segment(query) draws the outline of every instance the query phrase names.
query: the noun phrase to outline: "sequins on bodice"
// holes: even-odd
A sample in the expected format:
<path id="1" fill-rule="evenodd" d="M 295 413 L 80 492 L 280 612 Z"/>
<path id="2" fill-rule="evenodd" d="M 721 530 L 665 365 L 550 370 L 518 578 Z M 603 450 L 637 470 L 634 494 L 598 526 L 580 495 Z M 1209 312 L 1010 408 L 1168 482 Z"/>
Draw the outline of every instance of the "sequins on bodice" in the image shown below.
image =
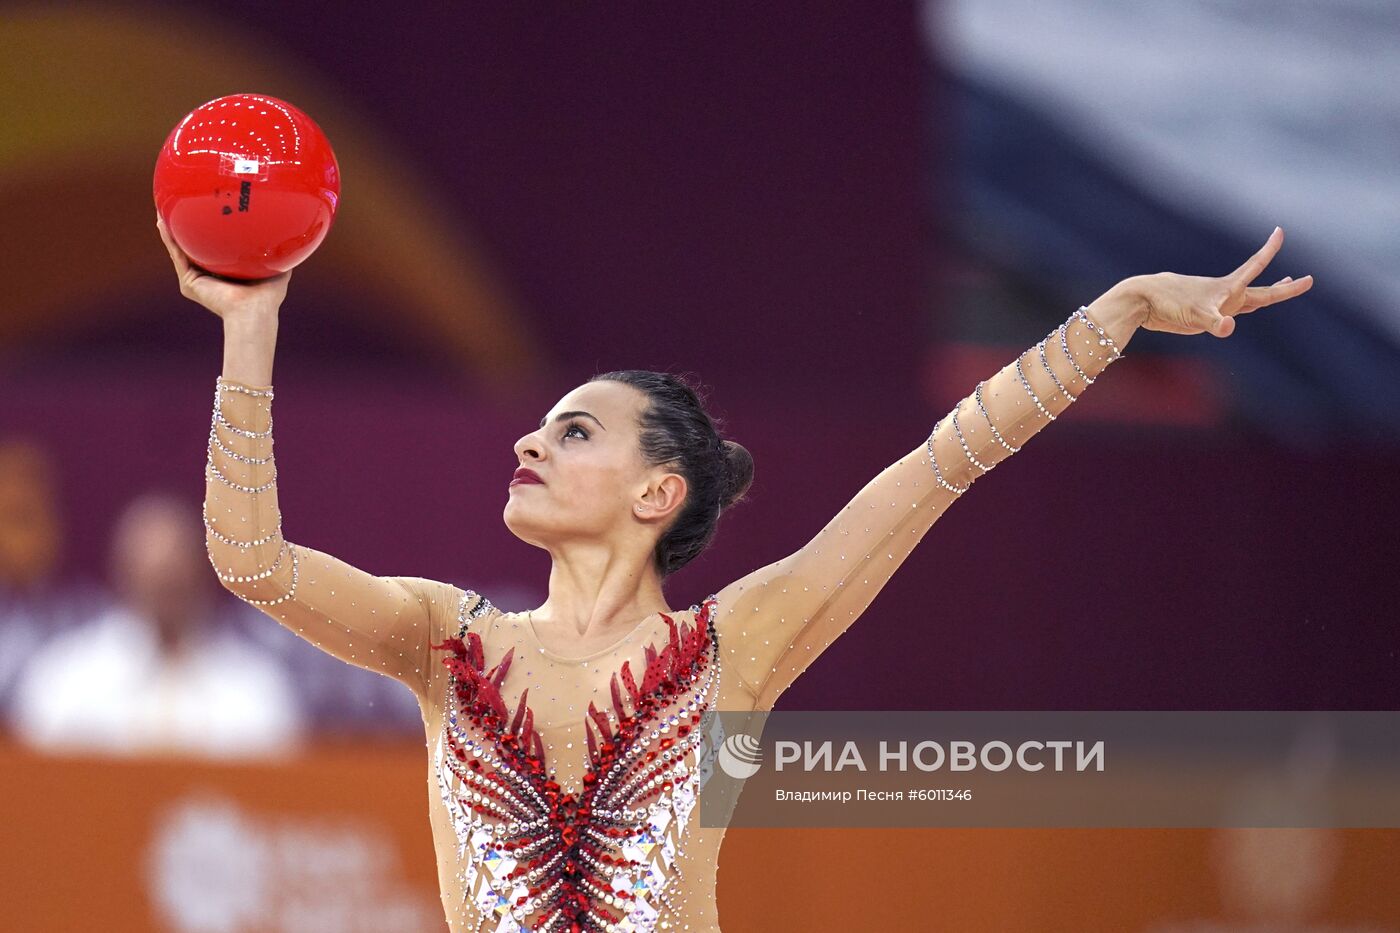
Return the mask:
<path id="1" fill-rule="evenodd" d="M 712 596 L 692 610 L 692 623 L 659 614 L 666 627 L 659 650 L 649 638 L 657 626 L 644 624 L 616 646 L 586 658 L 566 659 L 540 646 L 527 622 L 501 615 L 486 598 L 467 590 L 460 606 L 458 635 L 435 646 L 450 673 L 433 761 L 440 795 L 457 839 L 459 896 L 475 907 L 486 930 L 653 930 L 663 913 L 681 914 L 667 899 L 667 884 L 682 872 L 681 859 L 698 793 L 702 715 L 717 702 L 720 665 Z"/>

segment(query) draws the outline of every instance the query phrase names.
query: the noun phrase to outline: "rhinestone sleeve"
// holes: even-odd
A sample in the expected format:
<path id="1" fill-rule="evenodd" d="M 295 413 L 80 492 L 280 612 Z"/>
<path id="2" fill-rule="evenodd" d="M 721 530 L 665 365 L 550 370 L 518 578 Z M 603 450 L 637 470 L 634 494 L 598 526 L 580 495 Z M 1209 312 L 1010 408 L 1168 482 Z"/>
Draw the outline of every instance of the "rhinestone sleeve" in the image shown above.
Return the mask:
<path id="1" fill-rule="evenodd" d="M 1106 366 L 1121 355 L 1082 307 L 1060 326 L 977 386 L 937 423 L 931 435 L 873 478 L 801 549 L 734 582 L 720 592 L 718 625 L 727 662 L 754 696 L 757 709 L 770 709 L 778 697 L 833 641 L 854 623 L 939 517 L 972 483 L 1017 451 L 1077 399 Z"/>
<path id="2" fill-rule="evenodd" d="M 208 559 L 225 589 L 323 650 L 351 664 L 395 678 L 422 694 L 433 675 L 429 644 L 442 638 L 455 619 L 458 590 L 450 585 L 418 577 L 373 575 L 320 551 L 287 541 L 283 535 L 272 440 L 272 388 L 246 385 L 220 377 L 217 383 L 207 452 L 204 518 Z"/>

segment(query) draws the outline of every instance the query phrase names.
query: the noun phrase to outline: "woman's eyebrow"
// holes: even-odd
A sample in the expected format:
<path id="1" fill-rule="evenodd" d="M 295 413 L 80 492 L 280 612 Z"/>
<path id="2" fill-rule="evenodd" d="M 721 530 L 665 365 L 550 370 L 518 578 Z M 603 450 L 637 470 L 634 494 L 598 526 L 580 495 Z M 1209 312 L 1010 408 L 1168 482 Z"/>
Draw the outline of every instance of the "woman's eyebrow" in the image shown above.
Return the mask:
<path id="1" fill-rule="evenodd" d="M 594 421 L 601 429 L 606 430 L 606 429 L 597 418 L 590 413 L 585 411 L 567 411 L 557 414 L 554 419 L 556 423 L 577 416 L 586 417 Z M 540 428 L 544 428 L 547 422 L 547 416 L 541 419 Z"/>

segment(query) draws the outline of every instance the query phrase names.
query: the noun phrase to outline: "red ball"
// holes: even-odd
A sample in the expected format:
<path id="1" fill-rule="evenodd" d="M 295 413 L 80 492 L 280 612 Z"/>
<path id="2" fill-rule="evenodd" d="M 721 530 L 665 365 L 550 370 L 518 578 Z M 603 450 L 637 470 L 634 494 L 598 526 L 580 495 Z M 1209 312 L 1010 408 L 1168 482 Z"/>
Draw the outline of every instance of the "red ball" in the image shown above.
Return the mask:
<path id="1" fill-rule="evenodd" d="M 329 232 L 340 196 L 340 176 L 336 158 L 323 132 L 303 111 L 281 100 L 261 94 L 234 94 L 212 100 L 194 109 L 170 133 L 156 161 L 153 189 L 156 208 L 177 245 L 201 268 L 232 279 L 253 280 L 271 277 L 293 268 L 310 256 Z"/>

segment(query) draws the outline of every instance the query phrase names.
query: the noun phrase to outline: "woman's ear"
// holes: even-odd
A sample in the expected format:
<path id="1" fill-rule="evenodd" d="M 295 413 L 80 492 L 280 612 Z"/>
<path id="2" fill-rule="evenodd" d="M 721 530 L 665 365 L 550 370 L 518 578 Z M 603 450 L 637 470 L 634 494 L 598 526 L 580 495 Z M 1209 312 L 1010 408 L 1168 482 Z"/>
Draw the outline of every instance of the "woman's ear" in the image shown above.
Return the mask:
<path id="1" fill-rule="evenodd" d="M 684 477 L 677 473 L 666 473 L 648 487 L 642 496 L 642 501 L 634 505 L 634 513 L 640 518 L 650 520 L 665 520 L 677 513 L 684 501 L 688 486 Z"/>

